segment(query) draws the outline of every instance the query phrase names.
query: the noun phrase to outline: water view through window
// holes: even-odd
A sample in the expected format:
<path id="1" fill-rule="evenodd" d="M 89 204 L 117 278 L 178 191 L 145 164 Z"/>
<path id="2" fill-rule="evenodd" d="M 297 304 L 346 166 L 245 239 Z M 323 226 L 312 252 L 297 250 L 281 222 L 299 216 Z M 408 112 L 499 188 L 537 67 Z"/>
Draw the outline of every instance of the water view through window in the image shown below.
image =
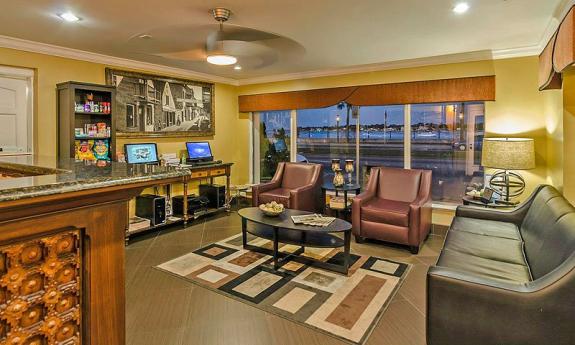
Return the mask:
<path id="1" fill-rule="evenodd" d="M 306 109 L 297 111 L 297 144 L 298 160 L 322 164 L 324 169 L 324 181 L 331 181 L 334 175 L 331 169 L 331 159 L 340 159 L 342 163 L 342 169 L 345 159 L 355 159 L 356 155 L 356 149 L 355 134 L 356 130 L 355 119 L 353 119 L 352 109 L 347 103 L 320 109 Z"/>
<path id="2" fill-rule="evenodd" d="M 361 184 L 367 183 L 366 178 L 371 167 L 376 167 L 381 166 L 403 168 L 405 163 L 404 160 L 404 105 L 399 106 L 373 106 L 361 107 L 359 119 L 360 127 L 359 154 L 360 172 L 359 176 Z"/>
<path id="3" fill-rule="evenodd" d="M 483 183 L 483 170 L 480 166 L 481 156 L 481 145 L 484 134 L 484 103 L 468 104 L 458 103 L 454 104 L 424 104 L 411 106 L 411 167 L 415 168 L 433 170 L 432 188 L 433 200 L 459 203 L 465 192 L 466 186 L 472 183 Z"/>
<path id="4" fill-rule="evenodd" d="M 365 185 L 370 168 L 381 166 L 404 168 L 410 164 L 412 168 L 433 170 L 432 200 L 459 204 L 468 184 L 483 182 L 483 170 L 481 166 L 481 146 L 484 134 L 484 103 L 456 103 L 411 105 L 409 114 L 405 114 L 405 105 L 353 107 L 344 103 L 322 109 L 305 109 L 297 111 L 297 161 L 319 163 L 324 166 L 324 181 L 332 181 L 331 159 L 340 159 L 343 168 L 345 159 L 354 159 L 357 171 L 353 175 L 353 181 Z M 290 112 L 286 111 L 260 112 L 260 173 L 262 182 L 271 179 L 279 161 L 290 160 Z M 406 138 L 410 144 L 411 150 L 405 154 Z M 406 119 L 411 119 L 406 128 Z M 411 158 L 407 163 L 405 157 Z"/>

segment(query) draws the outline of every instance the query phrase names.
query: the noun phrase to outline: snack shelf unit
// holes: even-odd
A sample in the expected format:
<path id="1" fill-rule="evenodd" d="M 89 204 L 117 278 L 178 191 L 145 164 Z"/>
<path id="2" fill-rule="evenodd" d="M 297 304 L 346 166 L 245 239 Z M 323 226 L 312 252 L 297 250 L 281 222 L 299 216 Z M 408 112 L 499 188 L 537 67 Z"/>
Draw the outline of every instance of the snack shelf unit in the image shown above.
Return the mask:
<path id="1" fill-rule="evenodd" d="M 115 87 L 103 85 L 70 81 L 57 85 L 58 125 L 58 157 L 67 158 L 75 158 L 77 149 L 77 143 L 87 145 L 93 142 L 102 141 L 107 145 L 107 156 L 109 160 L 114 160 L 116 151 L 115 118 L 116 113 L 115 104 L 115 100 L 116 92 Z M 83 128 L 89 124 L 98 124 L 98 123 L 110 128 L 109 135 L 104 135 L 100 137 L 88 137 L 88 132 L 83 135 L 77 135 L 76 128 Z M 99 109 L 92 108 L 87 111 L 77 109 L 77 106 L 84 104 L 91 102 Z M 91 147 L 89 149 L 93 150 L 95 148 Z"/>

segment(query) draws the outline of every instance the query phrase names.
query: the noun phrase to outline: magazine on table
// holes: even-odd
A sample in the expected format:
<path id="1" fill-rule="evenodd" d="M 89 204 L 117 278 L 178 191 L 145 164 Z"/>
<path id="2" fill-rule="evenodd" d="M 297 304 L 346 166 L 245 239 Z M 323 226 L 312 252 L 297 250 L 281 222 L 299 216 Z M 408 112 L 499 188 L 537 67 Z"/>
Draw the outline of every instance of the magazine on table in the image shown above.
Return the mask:
<path id="1" fill-rule="evenodd" d="M 314 226 L 320 226 L 325 227 L 331 224 L 335 219 L 334 217 L 328 217 L 318 214 L 310 214 L 308 215 L 291 216 L 292 220 L 295 224 L 300 224 Z"/>

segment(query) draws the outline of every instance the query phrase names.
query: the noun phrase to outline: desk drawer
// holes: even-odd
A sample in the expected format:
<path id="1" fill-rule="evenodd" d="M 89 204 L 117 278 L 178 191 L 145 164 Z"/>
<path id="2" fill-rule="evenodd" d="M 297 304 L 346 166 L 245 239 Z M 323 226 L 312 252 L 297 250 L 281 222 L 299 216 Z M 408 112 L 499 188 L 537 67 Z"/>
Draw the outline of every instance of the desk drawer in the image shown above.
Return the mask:
<path id="1" fill-rule="evenodd" d="M 192 172 L 191 177 L 194 178 L 198 178 L 207 177 L 209 173 L 208 171 L 199 171 L 195 172 Z"/>
<path id="2" fill-rule="evenodd" d="M 225 167 L 224 169 L 215 169 L 210 171 L 210 176 L 216 176 L 225 175 L 226 171 Z"/>

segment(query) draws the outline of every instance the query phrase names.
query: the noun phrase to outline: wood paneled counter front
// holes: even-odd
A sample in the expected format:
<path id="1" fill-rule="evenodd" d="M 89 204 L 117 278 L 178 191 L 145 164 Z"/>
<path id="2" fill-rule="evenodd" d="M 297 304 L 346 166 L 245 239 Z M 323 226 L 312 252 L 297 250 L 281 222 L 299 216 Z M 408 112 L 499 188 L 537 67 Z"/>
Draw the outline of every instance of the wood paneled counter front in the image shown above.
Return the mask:
<path id="1" fill-rule="evenodd" d="M 0 158 L 0 344 L 64 344 L 125 345 L 124 237 L 128 221 L 128 202 L 145 188 L 161 182 L 177 182 L 190 175 L 190 170 L 156 166 L 134 165 L 122 163 L 89 163 L 28 156 Z"/>

